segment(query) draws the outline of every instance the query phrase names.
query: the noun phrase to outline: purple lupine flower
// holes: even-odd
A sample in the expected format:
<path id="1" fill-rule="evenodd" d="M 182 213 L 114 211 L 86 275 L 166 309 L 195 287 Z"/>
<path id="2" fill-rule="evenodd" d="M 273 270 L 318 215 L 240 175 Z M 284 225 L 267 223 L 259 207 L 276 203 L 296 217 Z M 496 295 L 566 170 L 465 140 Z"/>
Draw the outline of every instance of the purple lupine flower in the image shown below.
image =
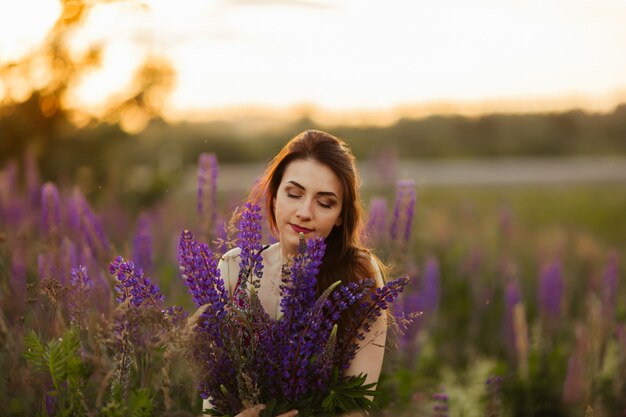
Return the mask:
<path id="1" fill-rule="evenodd" d="M 309 382 L 307 377 L 309 360 L 313 355 L 315 344 L 312 335 L 302 331 L 314 325 L 313 332 L 319 328 L 319 321 L 314 321 L 305 313 L 310 312 L 317 299 L 316 280 L 324 253 L 325 245 L 322 237 L 315 237 L 306 242 L 302 234 L 301 236 L 297 254 L 291 267 L 291 273 L 288 280 L 280 285 L 282 298 L 280 303 L 283 316 L 278 330 L 283 343 L 279 359 L 281 366 L 282 374 L 277 376 L 281 382 L 281 390 L 290 401 L 295 401 L 307 390 Z"/>
<path id="2" fill-rule="evenodd" d="M 433 394 L 432 398 L 434 402 L 433 409 L 432 407 L 433 412 L 432 417 L 448 417 L 448 413 L 449 409 L 448 405 L 449 399 L 448 395 L 445 393 L 445 389 L 443 386 L 441 391 Z"/>
<path id="3" fill-rule="evenodd" d="M 85 307 L 89 299 L 89 295 L 93 287 L 93 282 L 88 275 L 86 266 L 79 265 L 77 268 L 72 268 L 70 275 L 70 286 L 71 292 L 69 305 L 70 319 L 73 324 L 81 324 L 85 319 L 86 312 Z"/>
<path id="4" fill-rule="evenodd" d="M 107 258 L 109 251 L 109 242 L 104 232 L 101 222 L 93 212 L 91 208 L 78 188 L 76 188 L 68 205 L 69 221 L 70 225 L 78 232 L 82 239 L 91 249 L 93 254 L 101 258 Z"/>
<path id="5" fill-rule="evenodd" d="M 77 292 L 83 293 L 89 291 L 93 286 L 93 282 L 89 276 L 88 277 L 87 268 L 81 265 L 76 268 L 71 268 L 70 287 Z"/>
<path id="6" fill-rule="evenodd" d="M 416 339 L 422 321 L 414 320 L 406 320 L 412 313 L 423 311 L 422 301 L 423 303 L 422 290 L 418 285 L 419 271 L 415 262 L 411 259 L 408 265 L 405 269 L 407 274 L 411 278 L 399 301 L 394 308 L 394 313 L 396 320 L 403 329 L 398 339 L 398 343 L 402 351 L 406 356 L 408 364 L 413 364 L 417 354 Z"/>
<path id="7" fill-rule="evenodd" d="M 42 186 L 41 193 L 42 208 L 41 213 L 41 227 L 44 238 L 48 243 L 49 245 L 58 247 L 60 243 L 60 230 L 61 220 L 59 196 L 58 190 L 54 183 L 48 182 Z"/>
<path id="8" fill-rule="evenodd" d="M 11 278 L 9 281 L 9 296 L 6 300 L 10 303 L 14 310 L 14 317 L 16 317 L 24 314 L 26 299 L 26 266 L 23 255 L 23 250 L 18 247 L 13 253 L 11 259 Z"/>
<path id="9" fill-rule="evenodd" d="M 391 241 L 398 247 L 405 248 L 410 238 L 416 201 L 415 185 L 413 181 L 409 180 L 402 180 L 397 182 L 396 187 L 396 194 L 392 222 L 391 220 L 390 233 Z"/>
<path id="10" fill-rule="evenodd" d="M 301 237 L 298 247 L 298 252 L 291 267 L 291 272 L 289 282 L 283 282 L 280 287 L 282 298 L 280 302 L 281 310 L 283 313 L 283 322 L 287 323 L 291 326 L 290 331 L 297 331 L 302 324 L 300 321 L 303 317 L 303 312 L 308 310 L 316 303 L 317 295 L 317 276 L 324 254 L 326 246 L 323 238 L 316 236 L 305 243 L 304 238 Z"/>
<path id="11" fill-rule="evenodd" d="M 424 278 L 421 287 L 422 287 L 420 304 L 421 308 L 426 314 L 435 312 L 438 308 L 440 296 L 440 272 L 438 260 L 432 256 L 427 259 L 424 274 Z"/>
<path id="12" fill-rule="evenodd" d="M 500 396 L 502 380 L 502 377 L 493 375 L 490 375 L 485 382 L 486 387 L 486 391 L 487 401 L 485 413 L 486 417 L 498 417 L 500 414 Z"/>
<path id="13" fill-rule="evenodd" d="M 205 234 L 205 238 L 209 237 L 207 234 L 211 232 L 216 220 L 217 210 L 217 187 L 218 163 L 216 155 L 212 153 L 201 153 L 199 157 L 197 199 L 197 210 L 200 217 L 202 228 Z"/>
<path id="14" fill-rule="evenodd" d="M 228 299 L 228 292 L 225 287 L 223 279 L 220 276 L 220 271 L 217 267 L 217 263 L 213 254 L 206 243 L 200 243 L 194 240 L 192 232 L 188 230 L 184 230 L 181 235 L 178 252 L 178 260 L 184 281 L 197 307 L 209 304 L 209 308 L 213 310 L 215 316 L 219 319 L 224 315 L 224 306 Z"/>
<path id="15" fill-rule="evenodd" d="M 27 152 L 24 156 L 24 171 L 27 193 L 30 204 L 34 207 L 38 205 L 41 197 L 40 190 L 40 177 L 36 157 L 33 152 Z"/>
<path id="16" fill-rule="evenodd" d="M 553 319 L 557 319 L 560 315 L 563 292 L 563 276 L 561 263 L 557 261 L 554 261 L 543 266 L 540 273 L 539 292 L 539 304 L 540 310 L 544 316 Z"/>
<path id="17" fill-rule="evenodd" d="M 377 245 L 381 244 L 385 241 L 387 226 L 386 227 L 387 210 L 387 201 L 383 198 L 374 198 L 370 200 L 369 217 L 366 230 L 369 238 L 373 245 Z"/>
<path id="18" fill-rule="evenodd" d="M 152 247 L 152 237 L 151 222 L 149 216 L 144 213 L 139 217 L 133 241 L 133 253 L 132 258 L 133 262 L 145 272 L 149 272 L 153 270 Z"/>
<path id="19" fill-rule="evenodd" d="M 117 256 L 109 265 L 109 273 L 115 277 L 118 282 L 115 286 L 115 290 L 119 296 L 115 298 L 119 303 L 123 303 L 126 299 L 130 299 L 130 304 L 135 307 L 139 307 L 146 301 L 161 311 L 164 298 L 157 285 L 153 283 L 149 278 L 144 276 L 143 272 L 140 268 L 136 268 L 132 261 L 125 261 L 121 256 Z"/>
<path id="20" fill-rule="evenodd" d="M 357 307 L 355 313 L 356 321 L 348 325 L 343 334 L 339 342 L 342 350 L 338 355 L 336 364 L 344 369 L 346 369 L 354 358 L 359 347 L 353 340 L 363 341 L 365 338 L 365 334 L 371 330 L 371 326 L 382 313 L 397 298 L 409 281 L 409 277 L 405 276 L 392 281 L 387 282 L 383 287 L 377 288 L 370 294 L 370 300 L 364 300 L 355 304 Z M 372 285 L 374 281 L 369 281 Z"/>
<path id="21" fill-rule="evenodd" d="M 58 279 L 58 271 L 55 262 L 55 258 L 50 252 L 44 252 L 38 255 L 38 266 L 39 276 L 41 280 L 50 279 Z"/>
<path id="22" fill-rule="evenodd" d="M 515 341 L 514 318 L 514 306 L 522 301 L 521 292 L 517 280 L 512 280 L 507 283 L 505 290 L 505 306 L 504 323 L 503 323 L 505 339 L 510 352 L 515 352 Z"/>
<path id="23" fill-rule="evenodd" d="M 588 342 L 589 335 L 583 326 L 578 325 L 575 329 L 576 340 L 574 350 L 568 360 L 568 366 L 565 380 L 563 388 L 563 402 L 570 404 L 576 403 L 582 399 L 584 395 L 585 387 L 587 380 L 585 373 L 585 357 L 587 356 Z"/>
<path id="24" fill-rule="evenodd" d="M 608 260 L 604 268 L 603 275 L 602 302 L 603 315 L 609 320 L 614 320 L 617 306 L 617 291 L 619 275 L 618 255 L 617 251 L 613 251 L 608 255 Z"/>
<path id="25" fill-rule="evenodd" d="M 241 249 L 240 255 L 241 259 L 239 266 L 240 268 L 237 285 L 237 293 L 233 295 L 238 298 L 246 288 L 248 283 L 251 283 L 258 288 L 259 283 L 258 279 L 262 278 L 262 270 L 263 268 L 261 252 L 261 220 L 260 207 L 247 201 L 241 213 L 241 218 L 238 227 L 238 244 Z"/>

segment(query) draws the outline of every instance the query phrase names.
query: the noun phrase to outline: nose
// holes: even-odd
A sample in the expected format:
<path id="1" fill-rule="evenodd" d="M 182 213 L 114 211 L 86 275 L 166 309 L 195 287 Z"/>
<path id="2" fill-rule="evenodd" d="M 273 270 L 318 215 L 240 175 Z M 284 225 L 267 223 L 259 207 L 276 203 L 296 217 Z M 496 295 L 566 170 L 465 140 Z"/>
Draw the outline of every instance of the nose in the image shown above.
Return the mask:
<path id="1" fill-rule="evenodd" d="M 308 199 L 303 199 L 302 203 L 298 206 L 298 208 L 296 212 L 296 216 L 298 219 L 305 220 L 310 220 L 312 217 L 312 212 L 311 207 L 312 201 Z"/>

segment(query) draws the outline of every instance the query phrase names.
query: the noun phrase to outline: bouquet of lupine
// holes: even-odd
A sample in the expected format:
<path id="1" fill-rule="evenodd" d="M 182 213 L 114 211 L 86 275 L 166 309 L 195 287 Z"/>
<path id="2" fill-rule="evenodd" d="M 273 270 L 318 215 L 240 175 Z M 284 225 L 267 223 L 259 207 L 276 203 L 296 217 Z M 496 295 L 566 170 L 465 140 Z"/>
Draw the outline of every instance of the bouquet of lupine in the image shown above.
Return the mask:
<path id="1" fill-rule="evenodd" d="M 229 294 L 217 266 L 216 258 L 206 243 L 196 241 L 188 229 L 182 233 L 179 249 L 179 261 L 184 280 L 201 314 L 195 327 L 192 354 L 194 366 L 199 375 L 199 388 L 202 398 L 209 398 L 213 408 L 204 411 L 213 415 L 234 415 L 247 406 L 259 403 L 266 403 L 265 415 L 274 415 L 297 407 L 301 415 L 335 415 L 354 409 L 372 409 L 373 403 L 368 397 L 376 394 L 372 384 L 364 384 L 367 375 L 341 376 L 360 348 L 356 341 L 364 340 L 371 325 L 397 297 L 407 283 L 408 278 L 401 278 L 374 289 L 374 279 L 367 279 L 357 283 L 342 284 L 339 280 L 318 297 L 316 287 L 316 277 L 324 255 L 325 245 L 322 238 L 314 238 L 306 242 L 302 236 L 297 252 L 289 270 L 283 274 L 281 288 L 281 317 L 275 321 L 264 311 L 257 294 L 262 273 L 260 210 L 258 206 L 246 204 L 239 223 L 240 271 L 235 294 Z M 339 338 L 337 332 L 340 314 L 350 307 L 357 313 Z"/>

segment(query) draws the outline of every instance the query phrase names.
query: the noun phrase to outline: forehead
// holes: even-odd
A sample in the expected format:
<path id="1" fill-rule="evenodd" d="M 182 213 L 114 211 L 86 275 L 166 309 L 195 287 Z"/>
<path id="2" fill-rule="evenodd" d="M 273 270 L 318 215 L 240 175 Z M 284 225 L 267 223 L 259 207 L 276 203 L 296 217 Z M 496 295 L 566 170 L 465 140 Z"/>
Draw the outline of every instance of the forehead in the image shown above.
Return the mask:
<path id="1" fill-rule="evenodd" d="M 337 176 L 328 166 L 313 159 L 296 160 L 289 163 L 286 167 L 281 181 L 281 185 L 285 185 L 288 181 L 294 181 L 303 186 L 309 191 L 316 193 L 319 192 L 334 192 L 337 196 L 341 197 L 342 193 L 342 185 L 340 180 Z"/>

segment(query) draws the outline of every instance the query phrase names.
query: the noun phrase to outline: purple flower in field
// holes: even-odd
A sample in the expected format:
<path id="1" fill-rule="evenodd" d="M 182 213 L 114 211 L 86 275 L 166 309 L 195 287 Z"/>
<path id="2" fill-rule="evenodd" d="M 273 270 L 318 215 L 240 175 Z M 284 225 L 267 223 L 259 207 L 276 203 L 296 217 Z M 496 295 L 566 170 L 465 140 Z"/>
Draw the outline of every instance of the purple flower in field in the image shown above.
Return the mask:
<path id="1" fill-rule="evenodd" d="M 206 238 L 211 238 L 209 234 L 213 232 L 213 226 L 215 225 L 217 212 L 217 187 L 218 163 L 216 155 L 212 153 L 201 153 L 199 157 L 197 193 L 197 208 L 200 218 L 203 232 Z"/>
<path id="2" fill-rule="evenodd" d="M 576 340 L 574 350 L 569 358 L 567 372 L 563 388 L 563 402 L 570 404 L 576 403 L 583 398 L 588 384 L 588 379 L 585 373 L 585 360 L 587 356 L 588 344 L 588 339 L 589 335 L 583 326 L 580 325 L 575 328 Z"/>
<path id="3" fill-rule="evenodd" d="M 217 263 L 212 252 L 206 243 L 201 243 L 194 240 L 191 231 L 185 230 L 181 235 L 178 252 L 178 260 L 184 281 L 197 307 L 207 304 L 217 318 L 221 318 L 224 313 L 224 306 L 228 298 L 228 293 L 225 288 L 223 279 L 220 276 L 220 271 L 217 267 Z"/>
<path id="4" fill-rule="evenodd" d="M 448 413 L 449 409 L 448 405 L 449 399 L 448 395 L 445 392 L 445 388 L 442 387 L 442 391 L 433 394 L 432 397 L 434 403 L 432 410 L 433 412 L 432 417 L 448 417 Z"/>
<path id="5" fill-rule="evenodd" d="M 609 255 L 608 260 L 604 268 L 603 275 L 602 302 L 602 306 L 604 315 L 607 319 L 612 320 L 615 318 L 615 313 L 617 306 L 617 295 L 619 275 L 618 252 L 613 250 Z"/>
<path id="6" fill-rule="evenodd" d="M 81 325 L 85 318 L 87 312 L 85 307 L 89 300 L 89 296 L 93 286 L 93 282 L 88 275 L 86 267 L 81 265 L 77 268 L 72 268 L 70 276 L 70 290 L 71 288 L 69 307 L 71 322 Z"/>
<path id="7" fill-rule="evenodd" d="M 119 296 L 115 298 L 119 303 L 123 303 L 126 299 L 130 299 L 130 304 L 135 307 L 139 307 L 146 302 L 152 305 L 162 312 L 162 305 L 164 298 L 159 289 L 149 278 L 144 276 L 143 272 L 140 268 L 136 268 L 132 261 L 126 261 L 119 255 L 109 266 L 109 273 L 117 279 L 115 290 Z"/>
<path id="8" fill-rule="evenodd" d="M 41 194 L 40 193 L 40 177 L 36 158 L 33 152 L 27 152 L 24 156 L 24 173 L 26 185 L 29 201 L 33 206 L 37 206 L 39 203 Z"/>
<path id="9" fill-rule="evenodd" d="M 39 276 L 41 280 L 52 279 L 58 279 L 59 275 L 57 266 L 53 254 L 48 252 L 44 252 L 38 255 L 38 266 Z"/>
<path id="10" fill-rule="evenodd" d="M 415 182 L 408 180 L 402 180 L 397 182 L 396 187 L 396 195 L 392 221 L 391 219 L 390 234 L 391 240 L 394 245 L 400 248 L 406 248 L 409 242 L 412 226 L 416 201 Z"/>
<path id="11" fill-rule="evenodd" d="M 98 256 L 100 259 L 104 259 L 108 256 L 109 250 L 109 242 L 104 232 L 101 222 L 93 212 L 91 208 L 78 188 L 75 188 L 74 192 L 68 206 L 69 221 L 71 226 L 76 230 L 81 238 L 89 247 L 94 255 Z"/>
<path id="12" fill-rule="evenodd" d="M 133 262 L 145 272 L 149 272 L 153 270 L 152 249 L 152 235 L 151 222 L 149 216 L 144 213 L 139 217 L 133 241 L 133 254 L 132 256 Z"/>
<path id="13" fill-rule="evenodd" d="M 539 305 L 542 315 L 551 319 L 558 319 L 560 315 L 563 292 L 563 275 L 561 262 L 554 261 L 544 265 L 541 269 L 539 283 Z"/>
<path id="14" fill-rule="evenodd" d="M 47 182 L 42 186 L 41 193 L 42 208 L 41 213 L 41 226 L 43 237 L 50 246 L 57 247 L 60 243 L 60 232 L 61 218 L 59 196 L 58 188 L 52 182 Z"/>
<path id="15" fill-rule="evenodd" d="M 262 268 L 263 270 L 261 251 L 262 247 L 260 242 L 261 238 L 261 220 L 260 207 L 251 203 L 247 202 L 244 207 L 241 213 L 241 218 L 238 227 L 238 244 L 241 250 L 240 256 L 241 260 L 239 265 L 240 269 L 237 285 L 237 291 L 244 291 L 249 283 L 258 288 L 259 283 L 258 281 L 262 276 Z M 239 293 L 234 295 L 239 298 Z"/>
<path id="16" fill-rule="evenodd" d="M 298 247 L 298 253 L 291 268 L 291 272 L 289 282 L 283 282 L 280 287 L 282 298 L 280 303 L 283 314 L 283 323 L 289 323 L 290 331 L 296 331 L 307 324 L 301 322 L 303 318 L 303 313 L 312 308 L 316 302 L 317 296 L 317 276 L 324 254 L 326 246 L 323 239 L 319 237 L 314 237 L 305 243 L 302 238 Z"/>
<path id="17" fill-rule="evenodd" d="M 351 362 L 354 358 L 359 347 L 353 340 L 365 341 L 365 334 L 370 332 L 371 326 L 398 297 L 409 282 L 409 277 L 405 276 L 386 283 L 381 287 L 371 291 L 369 300 L 364 299 L 355 304 L 357 307 L 355 313 L 356 321 L 350 323 L 339 340 L 339 345 L 342 348 L 337 357 L 336 365 L 345 369 Z M 372 287 L 374 283 L 371 279 L 362 281 L 367 286 Z"/>
<path id="18" fill-rule="evenodd" d="M 515 352 L 515 340 L 514 317 L 514 306 L 523 301 L 522 300 L 519 284 L 515 280 L 511 280 L 506 286 L 505 291 L 505 300 L 504 328 L 505 340 L 511 352 Z"/>
<path id="19" fill-rule="evenodd" d="M 437 310 L 439 304 L 440 294 L 440 272 L 438 260 L 432 256 L 428 258 L 426 263 L 422 285 L 420 301 L 421 308 L 426 314 L 433 313 Z"/>
<path id="20" fill-rule="evenodd" d="M 496 417 L 500 416 L 500 396 L 502 380 L 502 377 L 498 376 L 490 375 L 485 382 L 486 386 L 486 393 L 487 401 L 485 413 L 486 417 Z"/>
<path id="21" fill-rule="evenodd" d="M 387 215 L 387 201 L 383 198 L 374 198 L 370 200 L 369 217 L 366 230 L 368 236 L 373 245 L 377 245 L 382 244 L 385 240 L 387 227 L 386 223 Z"/>
<path id="22" fill-rule="evenodd" d="M 16 317 L 24 314 L 26 299 L 26 266 L 23 255 L 23 250 L 18 247 L 13 253 L 11 257 L 11 277 L 9 281 L 9 293 L 6 301 L 11 305 L 14 313 L 13 316 Z"/>

